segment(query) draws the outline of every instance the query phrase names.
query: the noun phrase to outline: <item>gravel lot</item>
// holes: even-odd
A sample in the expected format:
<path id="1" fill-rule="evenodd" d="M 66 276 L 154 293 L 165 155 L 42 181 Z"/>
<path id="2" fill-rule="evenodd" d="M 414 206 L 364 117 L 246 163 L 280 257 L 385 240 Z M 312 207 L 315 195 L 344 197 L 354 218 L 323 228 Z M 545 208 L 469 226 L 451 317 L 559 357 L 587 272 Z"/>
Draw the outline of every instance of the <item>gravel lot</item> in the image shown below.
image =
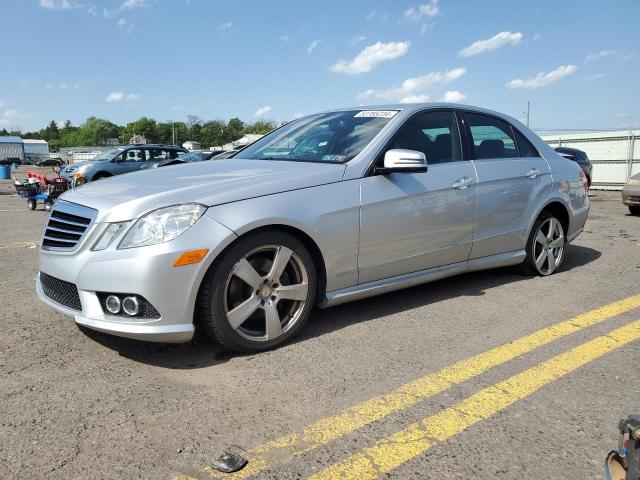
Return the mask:
<path id="1" fill-rule="evenodd" d="M 201 339 L 185 345 L 147 344 L 79 330 L 72 321 L 39 303 L 34 292 L 39 237 L 47 214 L 41 210 L 29 212 L 23 200 L 7 194 L 12 188 L 9 182 L 0 183 L 0 316 L 0 479 L 169 479 L 181 474 L 198 479 L 210 478 L 202 469 L 231 444 L 247 451 L 270 440 L 297 431 L 311 423 L 476 354 L 615 301 L 640 293 L 640 218 L 629 216 L 617 192 L 592 192 L 592 210 L 586 229 L 570 248 L 563 270 L 549 278 L 527 278 L 504 269 L 470 274 L 314 313 L 299 339 L 277 350 L 247 357 L 217 354 L 214 346 Z M 603 478 L 601 465 L 606 453 L 617 445 L 616 420 L 640 409 L 639 343 L 629 343 L 543 387 L 530 396 L 392 470 L 389 478 L 532 478 Z M 541 347 L 297 458 L 269 458 L 271 467 L 256 474 L 254 478 L 304 478 L 413 423 L 449 407 L 476 392 L 640 318 L 639 307 Z"/>

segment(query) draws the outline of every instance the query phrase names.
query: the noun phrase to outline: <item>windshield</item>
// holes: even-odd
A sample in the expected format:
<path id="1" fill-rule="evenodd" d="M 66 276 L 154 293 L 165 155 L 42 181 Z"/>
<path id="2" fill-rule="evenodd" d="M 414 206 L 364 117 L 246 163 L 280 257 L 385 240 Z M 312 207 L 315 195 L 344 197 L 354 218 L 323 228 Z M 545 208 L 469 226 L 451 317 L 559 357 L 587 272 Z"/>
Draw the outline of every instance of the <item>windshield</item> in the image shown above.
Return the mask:
<path id="1" fill-rule="evenodd" d="M 304 118 L 287 124 L 245 148 L 233 158 L 246 159 L 303 161 L 337 163 L 347 162 L 356 156 L 372 140 L 397 112 L 382 110 L 356 110 L 325 113 Z"/>
<path id="2" fill-rule="evenodd" d="M 203 160 L 206 154 L 203 152 L 191 152 L 186 154 L 179 157 L 181 161 L 188 162 L 197 161 L 199 161 Z"/>
<path id="3" fill-rule="evenodd" d="M 121 148 L 114 148 L 103 152 L 92 158 L 92 161 L 104 161 L 113 159 L 118 154 L 124 150 Z"/>

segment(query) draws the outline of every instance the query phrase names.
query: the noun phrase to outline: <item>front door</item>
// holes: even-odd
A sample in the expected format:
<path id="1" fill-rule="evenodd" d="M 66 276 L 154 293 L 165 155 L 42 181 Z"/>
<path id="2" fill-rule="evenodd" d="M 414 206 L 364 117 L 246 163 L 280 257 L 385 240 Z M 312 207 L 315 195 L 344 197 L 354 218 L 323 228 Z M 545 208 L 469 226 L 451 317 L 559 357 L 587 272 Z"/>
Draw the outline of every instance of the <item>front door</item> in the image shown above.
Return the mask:
<path id="1" fill-rule="evenodd" d="M 427 158 L 428 171 L 424 173 L 412 173 L 372 174 L 361 180 L 361 219 L 358 263 L 359 271 L 359 284 L 449 264 L 466 261 L 470 253 L 476 206 L 476 175 L 472 162 L 464 159 L 456 114 L 449 110 L 435 111 L 431 110 L 417 115 L 408 120 L 397 132 L 386 149 L 409 149 L 423 152 Z M 383 155 L 378 161 L 382 165 Z"/>

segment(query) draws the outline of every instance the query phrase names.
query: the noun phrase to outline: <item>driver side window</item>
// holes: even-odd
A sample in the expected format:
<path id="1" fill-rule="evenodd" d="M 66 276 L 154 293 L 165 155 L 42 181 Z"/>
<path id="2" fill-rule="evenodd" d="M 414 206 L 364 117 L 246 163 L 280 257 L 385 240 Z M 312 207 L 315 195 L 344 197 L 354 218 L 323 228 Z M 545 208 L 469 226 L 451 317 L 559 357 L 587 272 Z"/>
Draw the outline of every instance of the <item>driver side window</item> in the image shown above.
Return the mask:
<path id="1" fill-rule="evenodd" d="M 428 165 L 458 161 L 462 160 L 462 153 L 456 117 L 453 111 L 433 111 L 420 114 L 410 119 L 399 129 L 391 143 L 390 148 L 395 149 L 405 149 L 424 152 Z"/>

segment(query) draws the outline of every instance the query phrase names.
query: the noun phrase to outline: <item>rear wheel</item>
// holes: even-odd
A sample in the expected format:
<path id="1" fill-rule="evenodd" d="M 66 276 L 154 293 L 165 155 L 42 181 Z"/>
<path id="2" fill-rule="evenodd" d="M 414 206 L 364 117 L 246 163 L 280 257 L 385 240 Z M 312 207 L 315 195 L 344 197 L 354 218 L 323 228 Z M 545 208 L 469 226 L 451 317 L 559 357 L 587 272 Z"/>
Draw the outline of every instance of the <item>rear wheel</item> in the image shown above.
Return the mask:
<path id="1" fill-rule="evenodd" d="M 45 210 L 48 212 L 51 211 L 54 202 L 52 201 L 54 200 L 45 200 L 44 203 Z"/>
<path id="2" fill-rule="evenodd" d="M 27 206 L 29 210 L 35 210 L 37 205 L 37 201 L 34 199 L 28 199 L 27 202 Z"/>
<path id="3" fill-rule="evenodd" d="M 526 259 L 522 266 L 525 273 L 542 276 L 546 276 L 550 275 L 559 269 L 563 262 L 566 248 L 566 240 L 562 224 L 559 219 L 549 212 L 542 212 L 534 224 L 526 246 Z"/>
<path id="4" fill-rule="evenodd" d="M 629 210 L 631 215 L 638 216 L 640 216 L 640 206 L 629 206 Z"/>
<path id="5" fill-rule="evenodd" d="M 252 352 L 270 349 L 287 341 L 298 333 L 311 312 L 316 294 L 316 274 L 313 260 L 305 247 L 296 237 L 280 231 L 264 231 L 243 238 L 234 245 L 218 260 L 212 266 L 203 281 L 198 302 L 198 327 L 224 349 L 241 352 Z"/>

